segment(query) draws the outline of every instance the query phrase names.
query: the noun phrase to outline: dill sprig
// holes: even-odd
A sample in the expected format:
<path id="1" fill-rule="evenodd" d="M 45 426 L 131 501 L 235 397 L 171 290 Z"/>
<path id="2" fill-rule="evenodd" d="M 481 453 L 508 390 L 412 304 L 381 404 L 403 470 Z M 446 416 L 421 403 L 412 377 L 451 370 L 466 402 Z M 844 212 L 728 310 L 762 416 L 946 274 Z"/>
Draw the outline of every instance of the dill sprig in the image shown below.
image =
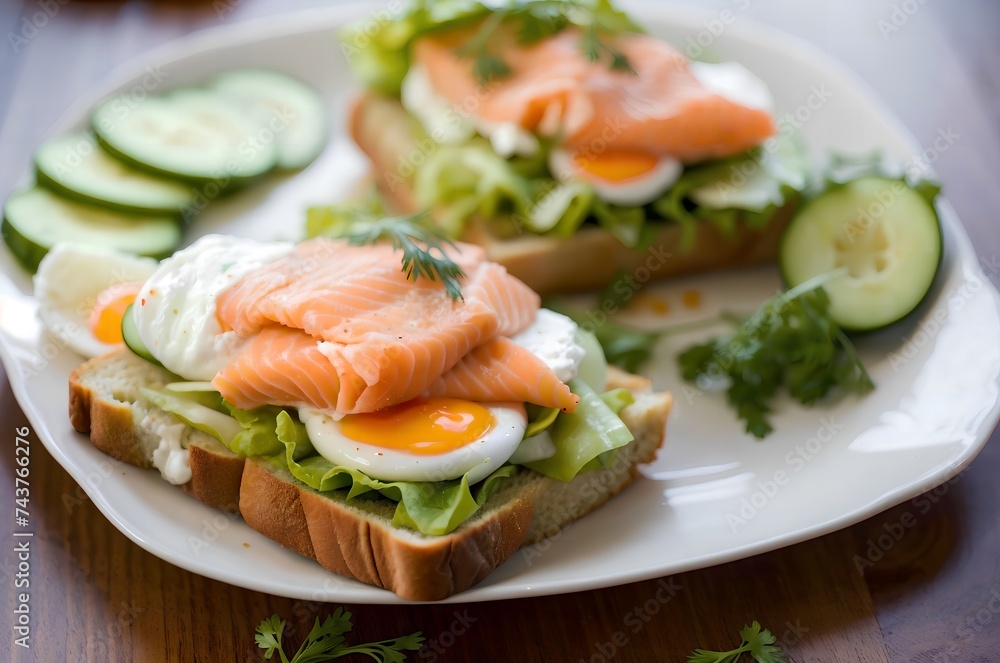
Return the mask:
<path id="1" fill-rule="evenodd" d="M 608 55 L 610 70 L 636 73 L 625 54 L 612 47 L 600 38 L 600 33 L 617 33 L 640 30 L 624 13 L 616 9 L 608 1 L 589 2 L 585 0 L 521 0 L 493 10 L 470 41 L 456 49 L 459 56 L 473 59 L 473 73 L 482 85 L 486 85 L 492 80 L 503 78 L 511 73 L 511 68 L 501 56 L 490 49 L 491 38 L 507 19 L 516 19 L 519 23 L 518 40 L 524 44 L 534 43 L 561 31 L 572 24 L 583 27 L 584 33 L 580 41 L 581 52 L 590 62 L 596 62 Z"/>
<path id="2" fill-rule="evenodd" d="M 389 241 L 395 250 L 402 250 L 402 270 L 408 279 L 415 282 L 420 278 L 441 282 L 452 300 L 463 299 L 459 280 L 466 274 L 446 253 L 446 247 L 455 248 L 455 244 L 430 222 L 429 214 L 422 212 L 411 216 L 358 220 L 351 224 L 341 236 L 355 246 L 372 245 L 382 241 Z"/>

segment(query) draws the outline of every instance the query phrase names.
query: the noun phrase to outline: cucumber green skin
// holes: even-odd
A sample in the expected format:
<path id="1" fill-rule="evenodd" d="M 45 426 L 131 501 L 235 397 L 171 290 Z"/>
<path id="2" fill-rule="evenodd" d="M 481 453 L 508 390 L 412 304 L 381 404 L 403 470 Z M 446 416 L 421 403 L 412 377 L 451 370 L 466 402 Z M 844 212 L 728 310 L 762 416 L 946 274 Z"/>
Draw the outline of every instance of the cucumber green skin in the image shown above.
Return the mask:
<path id="1" fill-rule="evenodd" d="M 191 183 L 197 185 L 205 185 L 219 182 L 220 178 L 210 177 L 199 177 L 186 174 L 157 168 L 134 158 L 118 150 L 104 139 L 95 123 L 92 123 L 92 128 L 97 138 L 98 144 L 111 155 L 130 166 L 144 172 L 159 176 Z M 229 180 L 224 186 L 220 185 L 220 193 L 218 197 L 223 197 L 259 180 L 274 170 L 275 163 L 272 163 L 269 169 L 251 176 L 238 176 L 228 175 Z"/>
<path id="2" fill-rule="evenodd" d="M 306 156 L 292 162 L 282 162 L 279 148 L 278 157 L 274 167 L 275 172 L 288 174 L 300 171 L 307 167 L 323 153 L 329 144 L 331 131 L 329 119 L 324 124 L 322 135 L 317 135 L 314 149 Z M 272 76 L 286 79 L 296 86 L 301 86 L 307 88 L 318 95 L 317 91 L 308 84 L 295 77 L 285 73 L 267 69 L 260 71 L 267 76 Z M 237 89 L 231 89 L 222 84 L 232 72 L 224 72 L 215 78 L 209 85 L 213 89 L 226 93 L 238 95 Z M 236 75 L 245 76 L 254 70 L 235 70 Z"/>
<path id="3" fill-rule="evenodd" d="M 928 289 L 924 296 L 914 304 L 912 308 L 894 321 L 884 324 L 865 327 L 840 326 L 842 330 L 854 334 L 867 334 L 876 332 L 893 326 L 915 317 L 924 302 L 936 291 L 945 252 L 945 239 L 939 211 L 935 205 L 931 205 L 937 224 L 937 228 L 941 249 L 939 253 L 934 276 Z M 798 284 L 792 283 L 785 273 L 785 267 L 781 256 L 786 254 L 785 239 L 788 235 L 788 231 L 799 218 L 805 218 L 813 201 L 800 208 L 783 232 L 779 242 L 778 255 L 778 267 L 780 277 L 786 289 L 793 287 Z"/>
<path id="4" fill-rule="evenodd" d="M 65 198 L 127 214 L 142 215 L 152 215 L 175 216 L 179 222 L 192 216 L 185 208 L 171 207 L 167 208 L 151 206 L 145 207 L 126 205 L 87 195 L 66 187 L 53 178 L 49 177 L 36 162 L 35 167 L 36 184 L 52 191 Z"/>
<path id="5" fill-rule="evenodd" d="M 48 252 L 48 248 L 39 245 L 27 239 L 17 231 L 14 225 L 10 223 L 5 214 L 0 229 L 5 242 L 19 263 L 31 274 L 35 273 L 41 261 Z"/>
<path id="6" fill-rule="evenodd" d="M 126 308 L 122 318 L 122 334 L 125 345 L 137 356 L 159 367 L 164 367 L 157 359 L 151 355 L 139 336 L 132 314 L 133 303 Z"/>
<path id="7" fill-rule="evenodd" d="M 8 219 L 5 213 L 0 231 L 5 242 L 19 263 L 31 274 L 35 273 L 40 263 L 51 247 L 39 244 L 24 237 Z M 175 249 L 170 249 L 162 252 L 142 255 L 160 260 L 170 257 Z"/>

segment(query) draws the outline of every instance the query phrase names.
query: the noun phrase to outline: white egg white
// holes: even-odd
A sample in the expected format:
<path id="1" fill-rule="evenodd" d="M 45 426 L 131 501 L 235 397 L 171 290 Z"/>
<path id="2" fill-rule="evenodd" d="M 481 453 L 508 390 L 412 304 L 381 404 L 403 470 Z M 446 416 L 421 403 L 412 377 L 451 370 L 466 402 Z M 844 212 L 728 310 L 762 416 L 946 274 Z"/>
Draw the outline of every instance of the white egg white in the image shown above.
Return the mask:
<path id="1" fill-rule="evenodd" d="M 703 86 L 737 104 L 751 108 L 756 108 L 769 112 L 774 112 L 775 103 L 771 92 L 766 83 L 741 64 L 736 62 L 711 63 L 694 61 L 689 66 L 691 72 Z"/>
<path id="2" fill-rule="evenodd" d="M 556 148 L 550 152 L 549 161 L 550 170 L 555 178 L 562 182 L 582 180 L 590 184 L 600 199 L 609 203 L 626 206 L 638 206 L 651 202 L 659 197 L 675 183 L 682 173 L 683 164 L 678 160 L 662 156 L 652 170 L 639 176 L 619 181 L 613 181 L 598 177 L 579 166 L 570 151 Z"/>
<path id="3" fill-rule="evenodd" d="M 40 319 L 47 330 L 72 350 L 88 358 L 103 355 L 119 347 L 99 341 L 91 331 L 89 321 L 91 312 L 100 293 L 116 284 L 146 280 L 156 270 L 157 261 L 125 254 L 101 247 L 67 243 L 60 243 L 53 247 L 42 260 L 34 277 L 34 288 Z"/>
<path id="4" fill-rule="evenodd" d="M 360 471 L 373 478 L 385 481 L 416 481 L 425 482 L 455 479 L 467 474 L 470 485 L 484 479 L 509 459 L 521 443 L 527 424 L 525 407 L 520 403 L 482 404 L 494 415 L 494 425 L 487 433 L 475 441 L 449 452 L 437 455 L 421 455 L 356 441 L 344 435 L 335 414 L 304 408 L 299 410 L 299 417 L 305 425 L 310 440 L 318 453 L 332 463 Z"/>
<path id="5" fill-rule="evenodd" d="M 577 342 L 576 335 L 579 326 L 571 319 L 564 315 L 548 309 L 542 308 L 537 311 L 535 319 L 531 324 L 512 338 L 513 342 L 523 347 L 536 356 L 551 369 L 559 380 L 568 382 L 577 376 L 578 368 L 585 354 L 585 349 Z"/>
<path id="6" fill-rule="evenodd" d="M 230 331 L 224 333 L 216 314 L 216 300 L 220 293 L 247 274 L 292 251 L 295 246 L 289 242 L 260 242 L 250 239 L 219 235 L 207 235 L 163 261 L 138 295 L 144 305 L 134 307 L 133 316 L 139 336 L 151 354 L 170 371 L 188 380 L 212 380 L 232 359 L 247 340 Z"/>
<path id="7" fill-rule="evenodd" d="M 495 153 L 505 159 L 515 155 L 532 156 L 539 151 L 539 141 L 532 133 L 512 122 L 492 122 L 480 117 L 473 111 L 455 105 L 435 91 L 425 65 L 415 64 L 409 70 L 402 83 L 401 92 L 401 104 L 419 121 L 427 134 L 438 144 L 459 145 L 465 143 L 476 133 L 488 139 Z"/>

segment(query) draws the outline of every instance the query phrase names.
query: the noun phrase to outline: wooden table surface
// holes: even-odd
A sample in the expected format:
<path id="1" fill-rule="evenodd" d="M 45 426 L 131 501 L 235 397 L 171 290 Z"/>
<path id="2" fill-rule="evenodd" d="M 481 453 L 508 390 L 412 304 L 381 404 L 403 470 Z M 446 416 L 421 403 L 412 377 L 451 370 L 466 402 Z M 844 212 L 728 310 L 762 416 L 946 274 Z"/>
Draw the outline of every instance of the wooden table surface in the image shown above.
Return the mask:
<path id="1" fill-rule="evenodd" d="M 454 606 L 353 606 L 357 638 L 381 639 L 421 629 L 430 639 L 428 646 L 411 660 L 470 661 L 680 661 L 694 647 L 729 649 L 741 625 L 755 618 L 774 631 L 793 661 L 1000 662 L 1000 445 L 993 441 L 965 474 L 923 496 L 848 529 L 806 543 L 731 564 L 675 576 L 665 582 L 684 588 L 665 604 L 656 600 L 661 580 L 566 596 Z M 32 567 L 33 647 L 26 651 L 13 645 L 11 628 L 17 560 L 12 545 L 15 429 L 27 423 L 4 381 L 0 395 L 0 437 L 8 445 L 0 457 L 0 493 L 5 499 L 0 579 L 5 595 L 0 641 L 14 661 L 147 662 L 171 661 L 221 663 L 262 660 L 253 644 L 253 627 L 274 611 L 292 619 L 292 639 L 297 643 L 314 617 L 335 608 L 247 591 L 180 570 L 133 545 L 104 518 L 62 468 L 31 438 L 32 511 L 37 535 Z M 759 20 L 795 33 L 836 55 L 871 83 L 925 146 L 942 130 L 959 136 L 933 163 L 983 259 L 995 260 L 1000 252 L 997 216 L 1000 211 L 1000 98 L 1000 4 L 992 0 L 714 0 L 696 3 L 710 19 L 729 9 L 738 21 Z M 170 4 L 27 0 L 3 3 L 0 13 L 0 118 L 0 194 L 7 195 L 41 137 L 73 99 L 119 62 L 194 29 L 322 4 L 316 1 L 244 0 Z M 47 7 L 52 14 L 34 33 L 25 26 Z M 859 570 L 858 559 L 874 560 Z"/>

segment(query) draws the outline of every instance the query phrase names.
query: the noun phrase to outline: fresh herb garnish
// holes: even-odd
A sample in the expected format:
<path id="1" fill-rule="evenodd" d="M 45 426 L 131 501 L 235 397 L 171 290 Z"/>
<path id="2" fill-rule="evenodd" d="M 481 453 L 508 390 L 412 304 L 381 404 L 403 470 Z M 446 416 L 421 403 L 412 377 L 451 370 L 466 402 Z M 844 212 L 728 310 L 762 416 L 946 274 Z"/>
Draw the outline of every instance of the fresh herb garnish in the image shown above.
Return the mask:
<path id="1" fill-rule="evenodd" d="M 683 376 L 688 381 L 728 380 L 727 399 L 746 423 L 746 431 L 761 439 L 773 430 L 768 420 L 770 410 L 768 402 L 784 384 L 790 394 L 804 405 L 811 405 L 837 387 L 846 392 L 863 394 L 875 387 L 851 342 L 830 316 L 828 296 L 821 286 L 831 279 L 840 276 L 842 272 L 832 272 L 812 279 L 789 291 L 770 298 L 732 334 L 718 337 L 688 349 L 678 357 Z"/>
<path id="2" fill-rule="evenodd" d="M 464 276 L 464 271 L 447 255 L 445 248 L 456 246 L 433 222 L 429 214 L 425 212 L 399 217 L 384 217 L 368 202 L 360 202 L 354 205 L 344 204 L 308 209 L 307 234 L 311 237 L 320 235 L 347 239 L 350 244 L 358 246 L 375 244 L 382 241 L 390 241 L 395 250 L 402 250 L 402 269 L 410 281 L 422 278 L 442 282 L 449 297 L 454 300 L 463 298 L 459 279 Z"/>
<path id="3" fill-rule="evenodd" d="M 596 24 L 592 22 L 586 29 L 581 40 L 581 48 L 586 58 L 593 63 L 599 61 L 605 52 L 610 58 L 610 69 L 614 71 L 623 71 L 636 75 L 636 72 L 625 54 L 609 46 L 599 37 Z"/>
<path id="4" fill-rule="evenodd" d="M 746 431 L 761 439 L 773 430 L 768 421 L 770 400 L 783 385 L 802 404 L 810 406 L 839 386 L 844 392 L 863 394 L 875 388 L 850 340 L 829 315 L 830 300 L 821 285 L 843 274 L 841 269 L 815 278 L 767 300 L 749 317 L 737 316 L 731 313 L 653 331 L 636 330 L 610 321 L 603 313 L 599 315 L 567 306 L 556 300 L 546 300 L 545 306 L 568 316 L 584 328 L 592 331 L 603 349 L 608 362 L 635 374 L 649 359 L 656 344 L 661 338 L 728 321 L 737 327 L 734 332 L 691 347 L 679 355 L 678 359 L 684 379 L 701 384 L 729 381 L 726 397 L 746 424 Z"/>
<path id="5" fill-rule="evenodd" d="M 590 62 L 597 62 L 607 54 L 611 70 L 636 73 L 625 54 L 612 47 L 601 38 L 601 33 L 613 34 L 640 30 L 624 13 L 616 9 L 606 0 L 591 2 L 584 0 L 520 0 L 491 10 L 491 14 L 468 43 L 458 48 L 457 54 L 474 60 L 473 71 L 478 80 L 485 85 L 491 80 L 503 78 L 511 73 L 510 67 L 500 55 L 490 51 L 490 41 L 502 23 L 510 19 L 519 22 L 518 41 L 523 44 L 535 43 L 575 24 L 584 30 L 580 43 L 581 52 Z"/>
<path id="6" fill-rule="evenodd" d="M 284 653 L 281 642 L 286 621 L 276 614 L 262 621 L 256 628 L 255 642 L 264 652 L 265 659 L 271 660 L 276 651 L 282 663 L 318 663 L 354 654 L 366 655 L 375 660 L 385 663 L 401 663 L 407 659 L 403 651 L 416 651 L 420 649 L 424 639 L 420 632 L 390 640 L 351 646 L 346 645 L 344 635 L 352 630 L 351 613 L 339 607 L 334 613 L 321 622 L 318 617 L 301 646 L 291 658 Z"/>
<path id="7" fill-rule="evenodd" d="M 456 52 L 461 57 L 474 58 L 473 73 L 483 85 L 495 78 L 503 78 L 511 73 L 510 66 L 497 55 L 491 53 L 489 49 L 490 40 L 507 15 L 504 11 L 498 10 L 485 20 L 475 35 L 469 42 L 458 48 Z"/>
<path id="8" fill-rule="evenodd" d="M 751 626 L 746 626 L 739 632 L 742 639 L 741 646 L 727 652 L 720 652 L 698 649 L 692 652 L 687 658 L 687 663 L 736 663 L 744 654 L 748 654 L 759 663 L 787 663 L 786 656 L 776 643 L 776 639 L 768 629 L 762 629 L 758 622 L 754 621 Z"/>
<path id="9" fill-rule="evenodd" d="M 454 243 L 446 237 L 428 221 L 429 215 L 423 213 L 406 217 L 390 217 L 356 224 L 350 233 L 344 236 L 351 245 L 370 245 L 388 239 L 395 250 L 402 250 L 402 268 L 408 279 L 414 281 L 422 277 L 434 281 L 440 281 L 444 286 L 449 297 L 454 300 L 463 298 L 458 279 L 464 276 L 464 271 L 445 253 L 445 246 L 455 247 Z"/>

